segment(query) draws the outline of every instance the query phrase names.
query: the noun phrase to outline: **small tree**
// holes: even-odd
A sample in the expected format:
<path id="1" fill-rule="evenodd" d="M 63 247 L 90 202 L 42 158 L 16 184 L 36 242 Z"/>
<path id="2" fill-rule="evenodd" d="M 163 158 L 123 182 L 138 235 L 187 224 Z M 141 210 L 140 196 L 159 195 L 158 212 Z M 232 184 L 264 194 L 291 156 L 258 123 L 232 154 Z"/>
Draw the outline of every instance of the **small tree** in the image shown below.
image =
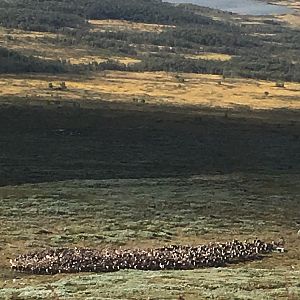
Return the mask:
<path id="1" fill-rule="evenodd" d="M 176 80 L 180 83 L 184 83 L 185 81 L 185 79 L 178 74 L 175 75 Z"/>
<path id="2" fill-rule="evenodd" d="M 60 83 L 60 86 L 61 90 L 66 90 L 67 88 L 66 83 L 64 81 Z"/>
<path id="3" fill-rule="evenodd" d="M 267 91 L 265 91 L 264 94 L 266 97 L 269 96 L 269 92 Z"/>
<path id="4" fill-rule="evenodd" d="M 285 83 L 282 81 L 278 81 L 275 83 L 275 87 L 282 88 L 286 87 L 285 86 Z"/>
<path id="5" fill-rule="evenodd" d="M 49 89 L 53 89 L 54 87 L 52 82 L 51 81 L 48 85 Z"/>

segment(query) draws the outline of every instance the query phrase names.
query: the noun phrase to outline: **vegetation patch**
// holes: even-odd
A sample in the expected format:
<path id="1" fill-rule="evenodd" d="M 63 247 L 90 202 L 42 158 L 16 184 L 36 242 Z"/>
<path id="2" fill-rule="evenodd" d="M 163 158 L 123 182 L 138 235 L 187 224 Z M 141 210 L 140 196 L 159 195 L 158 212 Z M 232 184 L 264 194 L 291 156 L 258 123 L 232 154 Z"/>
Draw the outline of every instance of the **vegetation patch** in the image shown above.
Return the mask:
<path id="1" fill-rule="evenodd" d="M 89 20 L 89 23 L 94 26 L 91 30 L 95 32 L 100 31 L 104 32 L 107 31 L 126 31 L 130 30 L 131 31 L 160 32 L 166 29 L 171 28 L 175 28 L 175 25 L 150 24 L 148 23 L 135 22 L 123 20 L 117 20 L 110 19 L 106 20 Z"/>
<path id="2" fill-rule="evenodd" d="M 186 56 L 187 58 L 194 59 L 202 59 L 222 61 L 227 61 L 231 59 L 232 57 L 231 55 L 218 53 L 202 53 L 204 54 L 187 55 Z"/>
<path id="3" fill-rule="evenodd" d="M 120 5 L 119 1 L 93 1 L 81 0 L 71 4 L 67 1 L 41 2 L 34 0 L 27 1 L 26 5 L 19 0 L 0 3 L 1 25 L 12 34 L 4 34 L 3 48 L 12 49 L 32 60 L 31 56 L 45 58 L 49 66 L 32 70 L 28 67 L 10 68 L 10 72 L 24 73 L 29 72 L 49 73 L 53 72 L 49 63 L 49 57 L 62 64 L 56 64 L 56 68 L 61 68 L 61 72 L 72 73 L 109 70 L 182 72 L 212 74 L 230 77 L 244 77 L 269 80 L 299 81 L 300 75 L 298 48 L 299 42 L 299 31 L 294 28 L 289 28 L 275 18 L 232 17 L 228 14 L 191 5 L 183 5 L 175 6 L 166 2 L 125 0 Z M 2 65 L 8 65 L 12 62 L 4 55 Z M 30 32 L 17 35 L 20 29 Z M 71 68 L 72 63 L 76 63 L 78 68 Z M 199 56 L 199 50 L 207 55 Z M 124 56 L 124 60 L 115 58 Z M 107 57 L 113 61 L 106 62 Z"/>
<path id="4" fill-rule="evenodd" d="M 220 76 L 178 73 L 150 72 L 139 73 L 106 71 L 100 74 L 93 73 L 91 77 L 81 76 L 29 76 L 7 76 L 0 78 L 0 82 L 2 101 L 18 98 L 25 103 L 40 105 L 46 105 L 60 101 L 60 105 L 70 105 L 69 101 L 81 103 L 84 107 L 85 102 L 92 101 L 117 101 L 139 105 L 143 104 L 160 105 L 196 106 L 208 107 L 231 108 L 243 107 L 249 110 L 254 109 L 277 109 L 281 108 L 300 109 L 300 103 L 298 97 L 300 87 L 299 83 L 290 83 L 226 78 Z M 49 83 L 58 86 L 62 81 L 66 82 L 66 89 L 49 88 Z M 132 60 L 123 59 L 128 63 L 132 63 Z"/>

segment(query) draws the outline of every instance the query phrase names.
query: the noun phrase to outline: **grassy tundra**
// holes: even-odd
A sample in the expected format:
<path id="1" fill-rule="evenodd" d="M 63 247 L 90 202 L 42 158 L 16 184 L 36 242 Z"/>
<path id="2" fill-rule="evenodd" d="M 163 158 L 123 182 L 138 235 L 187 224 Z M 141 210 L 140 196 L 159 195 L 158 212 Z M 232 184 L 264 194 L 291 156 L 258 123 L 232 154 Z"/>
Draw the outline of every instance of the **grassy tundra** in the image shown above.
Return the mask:
<path id="1" fill-rule="evenodd" d="M 0 1 L 0 46 L 16 52 L 0 51 L 4 62 L 15 57 L 17 74 L 12 74 L 1 64 L 0 90 L 0 299 L 153 299 L 262 299 L 300 299 L 300 239 L 297 233 L 300 228 L 299 177 L 300 164 L 299 79 L 298 14 L 263 18 L 232 15 L 198 7 L 171 8 L 166 4 L 146 10 L 138 6 L 145 14 L 130 15 L 133 10 L 127 10 L 126 1 L 119 7 L 114 0 L 95 2 L 95 10 L 81 12 L 84 5 L 72 6 L 72 1 L 59 1 L 52 7 L 52 2 L 29 0 L 21 13 L 38 15 L 47 23 L 30 22 L 19 13 L 21 3 L 15 0 L 8 3 Z M 288 252 L 271 255 L 264 260 L 227 267 L 184 271 L 161 271 L 156 272 L 122 271 L 114 273 L 37 276 L 15 273 L 9 269 L 9 259 L 23 252 L 50 247 L 78 246 L 85 247 L 143 248 L 174 244 L 195 244 L 257 237 L 268 241 L 284 237 Z M 103 5 L 111 19 L 106 16 L 95 19 L 97 5 Z M 57 17 L 62 11 L 69 13 L 58 20 L 62 27 L 55 28 Z M 43 6 L 46 2 L 48 11 L 45 18 Z M 126 20 L 117 19 L 120 12 Z M 137 5 L 150 5 L 148 0 Z M 82 15 L 90 15 L 88 22 Z M 207 39 L 198 39 L 199 33 Z M 238 39 L 231 39 L 233 32 Z"/>
<path id="2" fill-rule="evenodd" d="M 176 299 L 181 295 L 186 299 L 254 299 L 297 299 L 299 295 L 299 239 L 297 232 L 299 225 L 299 120 L 297 112 L 273 111 L 252 112 L 232 110 L 227 116 L 224 111 L 158 106 L 100 102 L 96 108 L 38 107 L 24 105 L 1 107 L 1 134 L 2 154 L 0 178 L 1 220 L 0 297 L 4 299 L 110 299 Z M 253 238 L 257 237 L 268 240 L 285 237 L 288 253 L 276 254 L 261 261 L 219 269 L 155 272 L 123 271 L 111 274 L 95 274 L 34 276 L 12 273 L 9 269 L 9 259 L 22 252 L 40 248 L 66 246 L 105 247 L 144 247 L 165 245 L 173 243 L 195 244 L 239 238 Z"/>
<path id="3" fill-rule="evenodd" d="M 31 299 L 35 297 L 53 299 L 104 299 L 177 299 L 181 294 L 187 299 L 254 299 L 297 299 L 300 293 L 299 278 L 299 239 L 296 234 L 296 223 L 299 219 L 299 188 L 296 188 L 300 176 L 279 176 L 233 174 L 229 175 L 194 176 L 186 178 L 98 180 L 70 181 L 36 184 L 27 184 L 17 187 L 8 186 L 0 188 L 2 201 L 1 220 L 2 268 L 0 280 L 0 295 L 2 299 Z M 254 238 L 258 235 L 266 240 L 283 235 L 286 239 L 288 254 L 275 254 L 262 261 L 244 264 L 231 267 L 190 271 L 169 271 L 155 272 L 125 271 L 109 274 L 91 274 L 43 276 L 16 275 L 8 272 L 6 257 L 10 257 L 25 250 L 72 245 L 101 248 L 105 246 L 118 247 L 144 247 L 162 245 L 173 243 L 192 244 L 236 238 Z"/>

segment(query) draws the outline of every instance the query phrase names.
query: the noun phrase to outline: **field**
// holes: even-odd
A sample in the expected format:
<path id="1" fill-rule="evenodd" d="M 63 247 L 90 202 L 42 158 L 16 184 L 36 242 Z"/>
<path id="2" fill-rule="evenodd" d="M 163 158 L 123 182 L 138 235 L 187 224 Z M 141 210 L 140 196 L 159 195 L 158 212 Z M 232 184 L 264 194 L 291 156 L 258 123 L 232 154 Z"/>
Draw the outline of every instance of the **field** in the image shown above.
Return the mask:
<path id="1" fill-rule="evenodd" d="M 257 299 L 300 299 L 300 184 L 300 83 L 237 78 L 234 74 L 225 77 L 217 75 L 167 72 L 142 72 L 98 71 L 92 70 L 77 74 L 52 75 L 48 74 L 0 74 L 0 299 L 45 299 L 132 300 Z M 236 239 L 253 239 L 257 237 L 268 242 L 285 238 L 287 252 L 268 255 L 264 260 L 218 268 L 183 271 L 124 271 L 100 274 L 88 273 L 47 276 L 35 276 L 11 271 L 9 260 L 24 252 L 51 247 L 134 248 L 157 247 L 172 244 L 197 244 Z M 183 57 L 196 60 L 203 59 L 222 63 L 235 58 L 214 47 L 176 50 L 172 47 L 137 43 L 131 55 L 101 47 L 91 47 L 77 40 L 76 47 L 65 42 L 63 33 L 28 31 L 0 27 L 0 45 L 24 54 L 46 59 L 66 61 L 71 65 L 101 63 L 111 59 L 127 65 L 139 63 L 148 55 L 162 54 L 174 57 L 176 53 Z M 150 24 L 106 19 L 89 21 L 92 33 L 138 33 L 146 36 L 176 28 L 172 25 Z M 250 35 L 265 38 L 276 38 L 277 33 L 260 31 L 260 27 L 268 18 L 244 17 L 204 9 L 200 12 L 219 20 L 224 19 L 251 28 Z M 299 12 L 293 15 L 275 16 L 293 26 L 299 26 Z M 285 1 L 284 5 L 293 5 L 299 9 L 298 1 Z M 63 81 L 67 89 L 61 88 Z"/>
<path id="2" fill-rule="evenodd" d="M 0 279 L 0 299 L 29 299 L 33 297 L 53 299 L 131 299 L 177 299 L 181 294 L 187 299 L 233 299 L 297 299 L 300 294 L 299 278 L 300 258 L 299 248 L 300 241 L 296 233 L 296 223 L 299 219 L 298 212 L 300 208 L 297 199 L 300 189 L 295 187 L 299 181 L 299 176 L 260 176 L 236 174 L 232 175 L 194 176 L 188 178 L 142 179 L 69 181 L 27 185 L 16 187 L 7 186 L 0 189 L 2 201 L 1 224 L 2 263 L 6 268 L 8 260 L 2 259 L 24 251 L 39 248 L 72 245 L 103 248 L 103 246 L 122 247 L 142 247 L 162 245 L 173 243 L 192 244 L 218 240 L 254 238 L 258 236 L 269 240 L 285 236 L 288 254 L 276 254 L 262 261 L 221 269 L 186 271 L 144 272 L 138 271 L 123 271 L 111 274 L 36 276 L 17 275 L 5 270 Z"/>
<path id="3" fill-rule="evenodd" d="M 286 0 L 288 1 L 280 0 L 278 1 L 270 1 L 270 3 L 279 4 L 294 9 L 295 12 L 293 14 L 289 14 L 285 15 L 277 16 L 278 19 L 283 21 L 289 25 L 295 28 L 299 29 L 300 23 L 300 1 L 294 1 Z"/>
<path id="4" fill-rule="evenodd" d="M 141 73 L 107 71 L 88 76 L 66 76 L 62 77 L 56 76 L 0 76 L 0 96 L 2 96 L 2 103 L 10 99 L 19 99 L 26 103 L 43 103 L 43 100 L 66 100 L 79 101 L 83 106 L 86 100 L 122 101 L 127 103 L 138 102 L 155 105 L 183 105 L 226 108 L 269 109 L 300 109 L 300 103 L 299 97 L 300 89 L 300 83 L 286 83 L 284 88 L 276 87 L 276 82 L 233 78 L 223 79 L 219 76 L 212 75 L 167 73 L 163 72 L 147 72 Z M 68 89 L 63 91 L 48 89 L 49 81 L 57 88 L 61 81 L 65 81 Z"/>
<path id="5" fill-rule="evenodd" d="M 197 59 L 215 60 L 218 61 L 226 61 L 231 59 L 232 57 L 231 55 L 223 54 L 204 52 L 204 53 L 196 55 L 186 55 L 186 58 Z"/>
<path id="6" fill-rule="evenodd" d="M 177 299 L 181 295 L 187 299 L 298 299 L 300 294 L 299 277 L 300 267 L 299 238 L 297 234 L 299 227 L 299 120 L 297 112 L 272 111 L 231 111 L 228 117 L 216 109 L 211 110 L 142 105 L 100 102 L 95 109 L 63 108 L 20 105 L 16 106 L 1 106 L 1 143 L 0 194 L 1 200 L 0 299 L 140 299 Z M 45 276 L 30 276 L 9 272 L 9 259 L 22 252 L 51 246 L 126 247 L 144 247 L 164 245 L 173 243 L 194 244 L 238 238 L 242 239 L 259 237 L 268 241 L 284 236 L 288 253 L 274 255 L 262 261 L 238 265 L 222 269 L 156 272 L 124 271 L 111 274 L 89 274 Z"/>
<path id="7" fill-rule="evenodd" d="M 300 91 L 300 83 L 286 82 L 284 87 L 276 87 L 276 82 L 272 81 L 236 78 L 233 73 L 231 77 L 225 78 L 217 75 L 176 73 L 168 72 L 127 72 L 105 71 L 103 72 L 93 72 L 83 75 L 66 75 L 62 76 L 40 75 L 6 75 L 0 76 L 0 103 L 20 102 L 30 104 L 46 104 L 55 101 L 76 102 L 83 106 L 89 101 L 116 101 L 128 103 L 143 103 L 153 105 L 199 106 L 212 108 L 239 109 L 300 109 L 299 95 Z M 136 50 L 138 55 L 132 56 L 125 55 L 121 56 L 106 49 L 90 47 L 84 44 L 67 45 L 60 41 L 65 36 L 61 33 L 27 31 L 0 27 L 0 45 L 19 51 L 23 54 L 51 60 L 61 60 L 66 61 L 73 65 L 99 63 L 104 62 L 111 59 L 127 65 L 139 63 L 152 45 L 143 45 L 147 47 L 142 51 L 140 45 Z M 93 31 L 122 32 L 160 32 L 173 26 L 131 22 L 122 20 L 89 20 Z M 218 61 L 230 61 L 232 56 L 225 54 L 206 51 L 198 52 L 195 54 L 181 52 L 180 56 L 196 60 L 200 59 Z M 252 18 L 245 18 L 234 16 L 234 20 L 242 25 L 247 25 L 263 24 L 264 19 L 258 17 Z M 53 83 L 54 87 L 58 87 L 61 81 L 67 82 L 67 90 L 49 89 L 49 82 Z M 165 51 L 167 47 L 156 46 Z"/>
<path id="8" fill-rule="evenodd" d="M 105 20 L 89 20 L 89 23 L 93 25 L 92 31 L 107 31 L 105 30 L 114 31 L 133 31 L 160 32 L 167 28 L 173 28 L 176 26 L 167 25 L 155 24 L 141 23 L 133 22 L 122 20 L 115 20 L 107 19 Z"/>
<path id="9" fill-rule="evenodd" d="M 7 29 L 0 26 L 0 46 L 4 46 L 17 51 L 26 55 L 32 55 L 32 56 L 49 60 L 64 60 L 69 62 L 74 65 L 81 64 L 87 64 L 95 62 L 100 63 L 104 62 L 110 59 L 126 64 L 136 63 L 140 61 L 139 59 L 125 56 L 117 56 L 108 51 L 92 49 L 83 45 L 78 45 L 77 47 L 64 45 L 57 45 L 57 39 L 63 38 L 64 34 L 56 34 L 48 32 L 28 31 L 13 29 Z"/>

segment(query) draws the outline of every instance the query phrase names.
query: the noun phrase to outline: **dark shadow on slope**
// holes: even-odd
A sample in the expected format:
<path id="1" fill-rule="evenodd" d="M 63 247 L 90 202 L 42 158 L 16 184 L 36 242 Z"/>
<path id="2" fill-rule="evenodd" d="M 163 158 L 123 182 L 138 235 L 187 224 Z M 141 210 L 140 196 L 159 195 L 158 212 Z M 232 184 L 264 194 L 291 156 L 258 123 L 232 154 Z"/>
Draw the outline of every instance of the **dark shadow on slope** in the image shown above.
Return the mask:
<path id="1" fill-rule="evenodd" d="M 112 107 L 93 109 L 70 108 L 50 109 L 39 107 L 22 106 L 16 107 L 12 106 L 0 107 L 0 185 L 56 181 L 71 179 L 98 179 L 185 176 L 209 173 L 253 172 L 264 173 L 282 172 L 287 173 L 298 173 L 300 168 L 300 123 L 295 121 L 286 122 L 283 115 L 281 121 L 278 117 L 270 122 L 262 118 L 232 117 L 223 113 L 217 114 L 193 112 L 175 109 L 141 111 L 123 109 L 120 105 L 113 109 Z"/>

